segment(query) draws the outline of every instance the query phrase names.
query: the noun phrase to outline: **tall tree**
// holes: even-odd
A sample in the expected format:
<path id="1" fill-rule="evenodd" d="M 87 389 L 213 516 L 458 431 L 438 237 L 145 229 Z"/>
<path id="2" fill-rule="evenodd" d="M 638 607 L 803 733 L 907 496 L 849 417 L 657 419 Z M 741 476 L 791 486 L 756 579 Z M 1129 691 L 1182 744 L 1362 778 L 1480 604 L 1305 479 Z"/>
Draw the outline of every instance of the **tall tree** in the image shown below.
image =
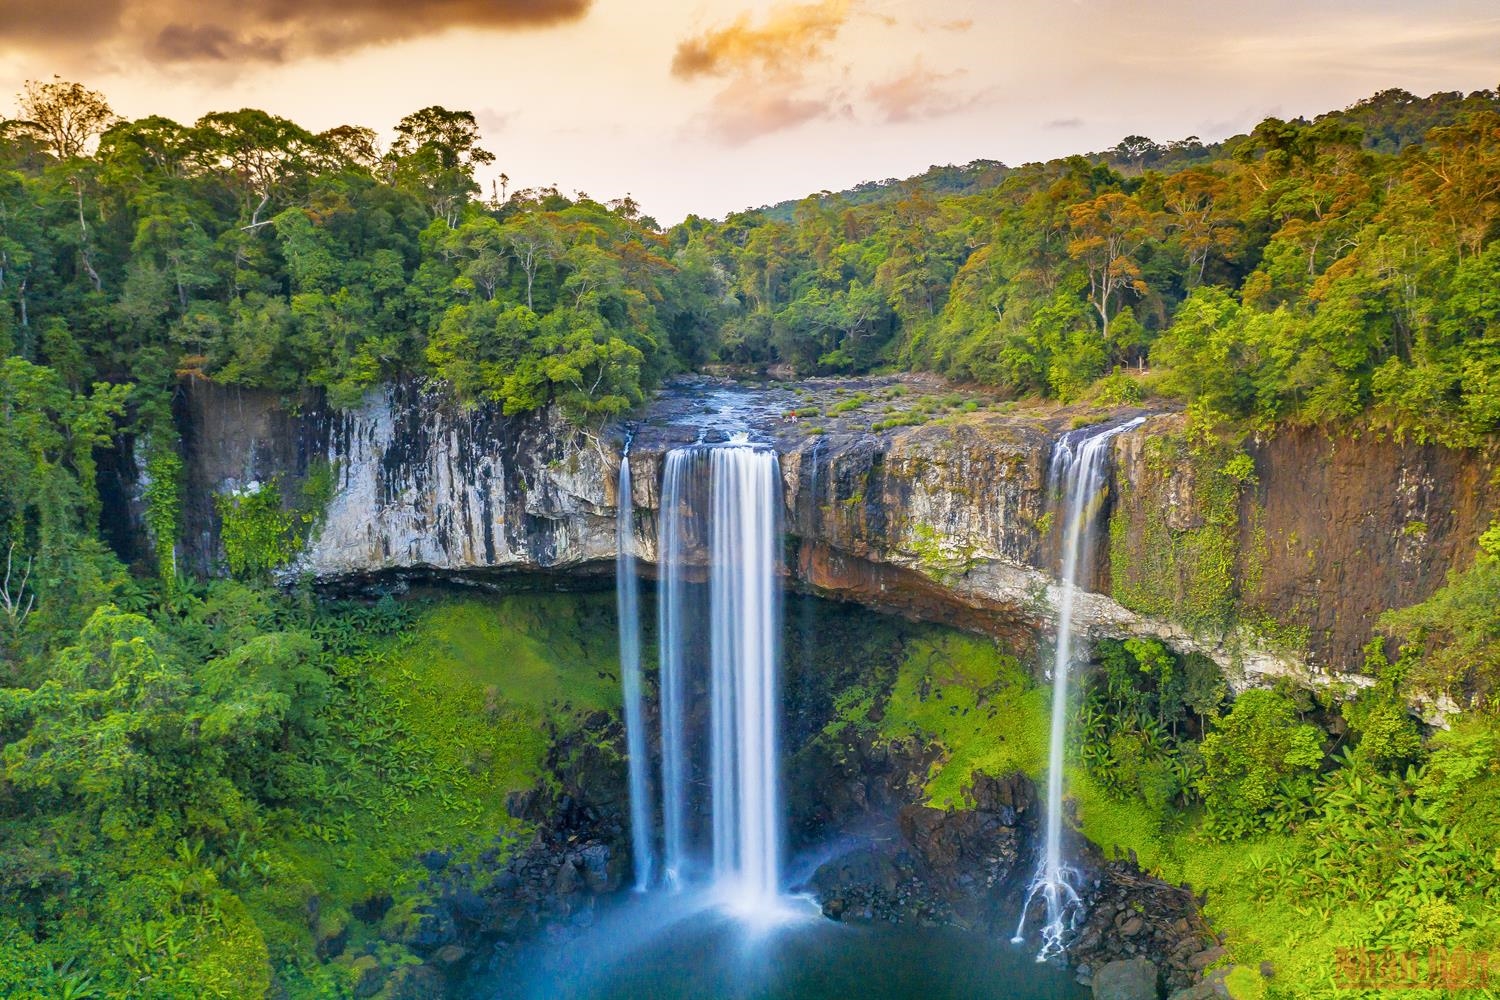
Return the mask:
<path id="1" fill-rule="evenodd" d="M 54 78 L 51 82 L 27 81 L 18 99 L 22 115 L 60 161 L 82 156 L 89 142 L 110 127 L 117 119 L 103 94 L 77 83 Z"/>
<path id="2" fill-rule="evenodd" d="M 1103 340 L 1109 341 L 1111 319 L 1115 316 L 1117 295 L 1127 290 L 1143 296 L 1148 290 L 1136 255 L 1152 233 L 1154 217 L 1133 198 L 1119 192 L 1108 192 L 1070 209 L 1069 219 L 1073 237 L 1068 246 L 1068 254 L 1084 266 L 1089 278 L 1090 302 L 1100 319 Z"/>
<path id="3" fill-rule="evenodd" d="M 473 113 L 466 111 L 453 111 L 434 105 L 408 115 L 396 125 L 397 138 L 386 157 L 394 182 L 420 195 L 435 219 L 444 219 L 452 229 L 457 226 L 461 209 L 470 197 L 480 191 L 473 174 L 477 167 L 494 162 L 494 154 L 479 146 L 480 134 Z"/>

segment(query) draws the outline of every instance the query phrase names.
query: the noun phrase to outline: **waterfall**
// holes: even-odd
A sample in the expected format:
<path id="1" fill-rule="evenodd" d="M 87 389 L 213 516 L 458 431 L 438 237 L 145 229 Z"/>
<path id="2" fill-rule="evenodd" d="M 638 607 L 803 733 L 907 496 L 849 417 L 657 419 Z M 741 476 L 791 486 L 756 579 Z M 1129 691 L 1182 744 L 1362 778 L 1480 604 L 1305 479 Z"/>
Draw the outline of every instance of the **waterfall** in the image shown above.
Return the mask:
<path id="1" fill-rule="evenodd" d="M 1077 587 L 1088 582 L 1096 539 L 1094 528 L 1108 478 L 1110 443 L 1115 436 L 1144 422 L 1142 416 L 1110 428 L 1089 427 L 1064 433 L 1055 444 L 1049 465 L 1049 491 L 1063 519 L 1056 647 L 1052 671 L 1053 684 L 1050 729 L 1044 849 L 1028 893 L 1014 941 L 1023 941 L 1026 914 L 1038 897 L 1045 903 L 1046 923 L 1041 929 L 1042 945 L 1037 957 L 1040 962 L 1063 951 L 1065 934 L 1073 928 L 1082 908 L 1075 886 L 1079 873 L 1062 859 L 1062 813 L 1069 671 L 1079 644 L 1072 628 Z"/>
<path id="2" fill-rule="evenodd" d="M 686 724 L 686 691 L 693 609 L 686 556 L 694 541 L 689 532 L 697 526 L 692 513 L 701 507 L 696 495 L 699 478 L 693 474 L 700 463 L 697 449 L 676 449 L 665 455 L 658 526 L 658 624 L 662 769 L 663 877 L 669 886 L 680 886 L 686 873 L 688 784 Z"/>
<path id="3" fill-rule="evenodd" d="M 711 723 L 710 733 L 713 792 L 713 855 L 715 883 L 741 905 L 755 908 L 779 896 L 781 836 L 778 735 L 780 594 L 776 570 L 780 545 L 780 477 L 776 454 L 770 450 L 739 446 L 712 448 L 710 517 Z"/>
<path id="4" fill-rule="evenodd" d="M 627 744 L 632 849 L 636 891 L 644 891 L 650 883 L 652 872 L 651 788 L 642 703 L 639 589 L 634 548 L 634 512 L 628 438 L 619 471 L 617 493 L 617 543 L 616 584 L 623 705 Z"/>
<path id="5" fill-rule="evenodd" d="M 779 774 L 779 688 L 781 484 L 775 452 L 739 441 L 724 445 L 697 445 L 668 452 L 664 462 L 659 527 L 659 613 L 661 688 L 664 879 L 676 887 L 687 881 L 692 863 L 688 825 L 694 773 L 708 773 L 712 889 L 739 910 L 766 911 L 780 892 L 782 807 Z M 693 768 L 692 749 L 702 742 L 689 736 L 688 695 L 703 666 L 704 638 L 707 651 L 708 724 L 707 768 Z M 708 598 L 706 608 L 689 575 L 697 560 L 707 562 Z"/>

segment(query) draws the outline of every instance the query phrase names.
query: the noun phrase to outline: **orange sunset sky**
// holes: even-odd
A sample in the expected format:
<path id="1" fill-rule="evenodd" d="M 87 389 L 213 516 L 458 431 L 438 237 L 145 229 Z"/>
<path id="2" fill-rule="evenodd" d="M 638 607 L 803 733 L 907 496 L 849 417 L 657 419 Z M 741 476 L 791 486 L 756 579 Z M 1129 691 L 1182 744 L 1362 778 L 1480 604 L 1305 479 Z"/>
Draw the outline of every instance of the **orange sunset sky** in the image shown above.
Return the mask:
<path id="1" fill-rule="evenodd" d="M 1393 86 L 1420 93 L 1493 87 L 1500 83 L 1500 12 L 1491 0 L 1256 2 L 1087 0 L 963 2 L 843 0 L 796 4 L 675 0 L 0 0 L 0 115 L 14 114 L 13 96 L 27 79 L 63 75 L 104 91 L 117 112 L 132 118 L 157 113 L 188 122 L 209 111 L 258 106 L 317 130 L 349 122 L 388 131 L 403 114 L 430 104 L 473 110 L 512 187 L 548 184 L 606 199 L 630 193 L 664 224 L 693 212 L 710 215 L 981 157 L 1015 163 L 1110 147 L 1127 134 L 1211 140 L 1245 130 L 1266 115 L 1313 115 Z"/>

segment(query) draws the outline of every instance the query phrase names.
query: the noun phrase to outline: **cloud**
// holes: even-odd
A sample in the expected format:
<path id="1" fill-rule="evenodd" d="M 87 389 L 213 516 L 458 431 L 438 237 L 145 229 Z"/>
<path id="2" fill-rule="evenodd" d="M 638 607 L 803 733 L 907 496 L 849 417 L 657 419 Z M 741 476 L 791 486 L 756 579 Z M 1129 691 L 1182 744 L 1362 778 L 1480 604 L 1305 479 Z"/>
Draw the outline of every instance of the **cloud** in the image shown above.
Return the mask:
<path id="1" fill-rule="evenodd" d="M 847 21 L 852 7 L 852 0 L 825 0 L 819 3 L 782 6 L 772 10 L 763 24 L 752 25 L 748 14 L 743 14 L 729 26 L 713 29 L 679 43 L 672 64 L 672 74 L 685 80 L 707 75 L 725 76 L 758 72 L 773 75 L 800 76 L 800 65 L 820 57 Z"/>
<path id="2" fill-rule="evenodd" d="M 935 118 L 958 112 L 974 105 L 983 98 L 983 94 L 957 94 L 944 84 L 962 75 L 962 71 L 944 73 L 928 70 L 917 62 L 908 72 L 887 80 L 870 85 L 866 91 L 866 97 L 871 101 L 882 120 L 888 123 L 898 123 Z"/>
<path id="3" fill-rule="evenodd" d="M 700 120 L 712 134 L 732 145 L 741 145 L 764 135 L 800 126 L 813 121 L 853 116 L 852 109 L 837 88 L 824 91 L 762 86 L 750 78 L 741 77 L 732 82 L 715 96 L 708 111 Z"/>
<path id="4" fill-rule="evenodd" d="M 477 124 L 483 134 L 487 137 L 494 137 L 508 130 L 518 116 L 514 110 L 506 111 L 498 110 L 492 107 L 486 106 L 474 112 Z"/>
<path id="5" fill-rule="evenodd" d="M 1084 119 L 1077 117 L 1068 117 L 1049 120 L 1045 123 L 1045 127 L 1049 129 L 1076 129 L 1084 126 Z"/>
<path id="6" fill-rule="evenodd" d="M 708 131 L 731 144 L 739 145 L 766 134 L 796 127 L 815 120 L 852 114 L 839 88 L 811 83 L 808 70 L 827 58 L 828 50 L 852 14 L 855 0 L 824 0 L 820 2 L 776 7 L 758 24 L 744 13 L 728 25 L 709 29 L 679 42 L 670 68 L 673 76 L 686 81 L 708 78 L 724 81 L 701 119 Z"/>
<path id="7" fill-rule="evenodd" d="M 143 56 L 163 63 L 191 65 L 276 64 L 304 57 L 335 55 L 371 46 L 434 34 L 452 28 L 496 29 L 546 26 L 579 19 L 588 12 L 593 0 L 285 0 L 29 0 L 20 0 L 17 10 L 7 10 L 2 48 L 35 50 L 58 56 L 93 57 L 102 48 L 123 56 Z"/>

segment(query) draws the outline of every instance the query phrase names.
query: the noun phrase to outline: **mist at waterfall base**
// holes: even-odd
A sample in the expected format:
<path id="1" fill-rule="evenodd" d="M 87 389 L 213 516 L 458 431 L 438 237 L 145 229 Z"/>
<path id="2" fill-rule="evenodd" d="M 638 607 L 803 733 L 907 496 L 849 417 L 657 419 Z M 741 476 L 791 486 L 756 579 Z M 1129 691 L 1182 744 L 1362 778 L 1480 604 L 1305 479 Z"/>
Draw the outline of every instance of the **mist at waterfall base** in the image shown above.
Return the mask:
<path id="1" fill-rule="evenodd" d="M 597 915 L 588 931 L 557 946 L 540 944 L 519 954 L 486 996 L 552 1000 L 863 1000 L 1081 1000 L 1088 995 L 1064 969 L 1037 963 L 1001 936 L 943 928 L 845 924 L 827 920 L 809 903 L 800 917 L 767 926 L 748 923 L 718 906 L 711 893 L 688 890 L 679 892 L 624 893 Z"/>
<path id="2" fill-rule="evenodd" d="M 775 452 L 740 442 L 679 448 L 664 456 L 657 531 L 659 568 L 653 620 L 659 665 L 657 731 L 647 734 L 641 675 L 643 649 L 628 455 L 620 471 L 618 598 L 635 888 L 579 916 L 574 929 L 517 951 L 485 996 L 609 998 L 932 998 L 1077 998 L 1083 993 L 1063 969 L 1038 965 L 1001 935 L 922 927 L 828 921 L 798 886 L 833 850 L 812 850 L 784 859 L 781 724 L 783 700 L 797 695 L 782 690 L 781 480 Z M 800 597 L 790 633 L 805 667 L 818 643 L 818 599 Z M 647 736 L 660 738 L 660 771 L 645 767 Z"/>

